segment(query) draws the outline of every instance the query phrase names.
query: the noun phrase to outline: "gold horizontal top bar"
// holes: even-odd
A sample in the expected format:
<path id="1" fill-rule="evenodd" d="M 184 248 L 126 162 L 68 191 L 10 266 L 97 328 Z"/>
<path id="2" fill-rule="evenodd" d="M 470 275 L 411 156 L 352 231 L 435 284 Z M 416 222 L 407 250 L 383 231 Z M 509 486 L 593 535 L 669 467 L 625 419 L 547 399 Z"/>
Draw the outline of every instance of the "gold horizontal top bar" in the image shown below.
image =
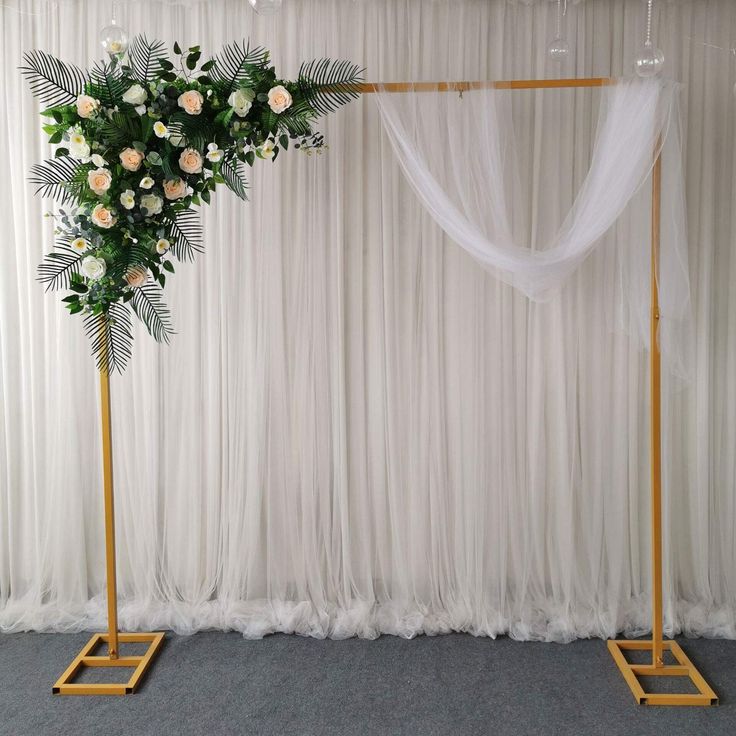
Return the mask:
<path id="1" fill-rule="evenodd" d="M 429 82 L 392 82 L 386 83 L 370 82 L 359 85 L 359 91 L 364 94 L 375 93 L 381 89 L 387 92 L 406 92 L 413 91 L 424 92 L 435 91 L 439 92 L 450 91 L 461 92 L 482 89 L 529 89 L 601 87 L 612 84 L 617 80 L 610 78 L 598 77 L 596 78 L 559 79 L 529 80 L 485 81 Z"/>

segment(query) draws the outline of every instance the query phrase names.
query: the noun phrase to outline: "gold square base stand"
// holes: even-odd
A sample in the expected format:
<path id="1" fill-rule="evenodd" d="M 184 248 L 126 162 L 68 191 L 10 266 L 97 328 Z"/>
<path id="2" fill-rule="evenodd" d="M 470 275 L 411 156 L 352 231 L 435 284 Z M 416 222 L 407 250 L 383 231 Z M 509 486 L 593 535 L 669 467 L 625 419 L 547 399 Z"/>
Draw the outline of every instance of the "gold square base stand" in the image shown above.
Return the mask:
<path id="1" fill-rule="evenodd" d="M 139 656 L 123 656 L 113 659 L 107 655 L 96 656 L 91 653 L 102 643 L 106 643 L 110 640 L 108 634 L 95 634 L 53 686 L 51 693 L 65 695 L 127 695 L 135 692 L 163 641 L 165 633 L 120 633 L 117 640 L 122 643 L 149 643 L 146 653 Z M 77 683 L 71 682 L 83 667 L 115 667 L 136 668 L 128 681 L 119 683 Z"/>
<path id="2" fill-rule="evenodd" d="M 634 696 L 638 704 L 651 705 L 692 706 L 709 706 L 718 704 L 718 697 L 681 648 L 675 641 L 663 641 L 663 650 L 671 652 L 677 662 L 676 665 L 655 666 L 651 664 L 640 664 L 630 663 L 624 656 L 624 650 L 643 650 L 651 652 L 653 648 L 653 642 L 644 640 L 608 640 L 608 648 Z M 657 676 L 676 677 L 688 677 L 699 693 L 649 693 L 643 689 L 639 680 L 640 676 L 647 677 Z"/>

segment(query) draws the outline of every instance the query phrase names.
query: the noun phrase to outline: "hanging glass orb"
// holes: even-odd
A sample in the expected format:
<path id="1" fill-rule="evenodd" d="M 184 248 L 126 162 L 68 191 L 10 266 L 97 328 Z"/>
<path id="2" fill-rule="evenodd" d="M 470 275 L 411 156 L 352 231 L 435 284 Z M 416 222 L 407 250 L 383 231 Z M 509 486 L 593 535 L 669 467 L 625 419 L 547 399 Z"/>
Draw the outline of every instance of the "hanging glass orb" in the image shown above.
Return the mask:
<path id="1" fill-rule="evenodd" d="M 102 29 L 99 36 L 101 44 L 105 52 L 112 56 L 122 56 L 126 51 L 128 47 L 128 35 L 126 30 L 113 21 L 110 25 Z"/>
<path id="2" fill-rule="evenodd" d="M 282 0 L 249 0 L 249 2 L 257 14 L 265 16 L 275 14 L 282 8 Z"/>
<path id="3" fill-rule="evenodd" d="M 549 45 L 547 50 L 547 54 L 550 59 L 557 62 L 562 62 L 569 54 L 570 48 L 568 42 L 564 39 L 560 37 L 556 37 Z"/>
<path id="4" fill-rule="evenodd" d="M 661 72 L 664 64 L 664 56 L 661 50 L 654 46 L 651 41 L 647 41 L 641 49 L 635 60 L 635 70 L 638 76 L 643 77 L 652 77 Z"/>

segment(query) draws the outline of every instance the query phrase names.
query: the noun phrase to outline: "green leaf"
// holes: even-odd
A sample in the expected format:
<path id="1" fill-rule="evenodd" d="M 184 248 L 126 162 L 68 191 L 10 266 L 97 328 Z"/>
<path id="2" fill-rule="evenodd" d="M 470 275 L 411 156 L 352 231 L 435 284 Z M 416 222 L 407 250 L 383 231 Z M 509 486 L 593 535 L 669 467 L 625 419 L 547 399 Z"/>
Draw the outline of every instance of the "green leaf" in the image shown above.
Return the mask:
<path id="1" fill-rule="evenodd" d="M 88 285 L 76 282 L 74 282 L 69 284 L 69 288 L 73 291 L 82 294 L 89 292 Z"/>
<path id="2" fill-rule="evenodd" d="M 322 115 L 330 113 L 359 96 L 360 92 L 359 86 L 363 80 L 363 69 L 348 61 L 334 61 L 325 58 L 312 61 L 301 65 L 298 76 L 298 83 L 299 89 L 306 102 L 317 114 Z"/>
<path id="3" fill-rule="evenodd" d="M 32 92 L 43 104 L 55 107 L 74 103 L 78 95 L 82 94 L 89 79 L 88 75 L 75 66 L 66 63 L 42 51 L 34 50 L 23 54 L 24 65 L 20 67 L 20 71 L 29 83 Z"/>
<path id="4" fill-rule="evenodd" d="M 245 159 L 247 163 L 251 166 L 253 166 L 255 158 L 255 154 L 253 150 L 250 150 L 245 153 Z"/>
<path id="5" fill-rule="evenodd" d="M 173 49 L 175 54 L 177 55 L 181 55 L 182 51 L 180 46 L 178 42 L 174 42 Z"/>
<path id="6" fill-rule="evenodd" d="M 167 260 L 163 262 L 163 268 L 167 271 L 171 273 L 175 273 L 175 269 L 174 266 L 172 262 Z"/>
<path id="7" fill-rule="evenodd" d="M 107 312 L 101 307 L 85 318 L 84 323 L 86 332 L 92 343 L 92 350 L 99 370 L 109 373 L 116 371 L 122 374 L 132 353 L 132 337 L 130 317 L 130 313 L 126 305 L 116 302 L 109 305 Z"/>
<path id="8" fill-rule="evenodd" d="M 62 288 L 68 288 L 71 280 L 72 275 L 77 275 L 82 256 L 70 250 L 61 250 L 52 252 L 46 255 L 43 261 L 38 268 L 38 280 L 46 285 L 46 290 Z"/>
<path id="9" fill-rule="evenodd" d="M 135 77 L 142 82 L 150 82 L 155 78 L 160 61 L 166 57 L 166 49 L 163 42 L 156 40 L 149 42 L 145 35 L 139 35 L 134 38 L 129 47 L 128 51 L 131 68 Z"/>
<path id="10" fill-rule="evenodd" d="M 247 201 L 247 184 L 244 177 L 243 170 L 243 165 L 238 159 L 224 159 L 221 163 L 220 172 L 225 182 L 226 186 L 238 196 L 242 200 Z"/>
<path id="11" fill-rule="evenodd" d="M 262 47 L 251 49 L 248 43 L 244 41 L 225 45 L 220 53 L 214 59 L 215 63 L 208 71 L 212 72 L 210 76 L 218 83 L 222 97 L 226 99 L 233 90 L 242 84 L 254 84 L 261 69 L 268 61 L 268 52 Z"/>
<path id="12" fill-rule="evenodd" d="M 134 290 L 131 305 L 135 313 L 151 335 L 158 342 L 164 342 L 168 344 L 173 331 L 171 324 L 169 311 L 163 301 L 161 289 L 153 283 L 148 283 Z"/>
<path id="13" fill-rule="evenodd" d="M 34 193 L 46 197 L 51 197 L 61 204 L 78 199 L 82 190 L 86 176 L 86 168 L 77 160 L 67 156 L 61 156 L 32 166 L 29 181 L 38 187 Z"/>
<path id="14" fill-rule="evenodd" d="M 201 65 L 201 71 L 206 72 L 210 71 L 214 67 L 216 63 L 214 59 L 210 59 L 210 60 Z"/>
<path id="15" fill-rule="evenodd" d="M 52 144 L 57 144 L 61 142 L 63 138 L 63 132 L 59 130 L 59 131 L 55 132 L 49 139 L 49 143 Z"/>
<path id="16" fill-rule="evenodd" d="M 284 150 L 288 150 L 289 140 L 288 136 L 286 134 L 282 134 L 279 138 L 279 142 L 281 146 Z"/>
<path id="17" fill-rule="evenodd" d="M 202 236 L 202 230 L 197 211 L 193 209 L 178 211 L 174 217 L 168 216 L 164 218 L 164 224 L 166 236 L 171 242 L 171 253 L 180 260 L 193 260 L 195 253 L 203 250 L 201 242 Z"/>
<path id="18" fill-rule="evenodd" d="M 158 63 L 160 67 L 167 71 L 170 71 L 174 69 L 174 64 L 166 58 L 159 58 Z"/>

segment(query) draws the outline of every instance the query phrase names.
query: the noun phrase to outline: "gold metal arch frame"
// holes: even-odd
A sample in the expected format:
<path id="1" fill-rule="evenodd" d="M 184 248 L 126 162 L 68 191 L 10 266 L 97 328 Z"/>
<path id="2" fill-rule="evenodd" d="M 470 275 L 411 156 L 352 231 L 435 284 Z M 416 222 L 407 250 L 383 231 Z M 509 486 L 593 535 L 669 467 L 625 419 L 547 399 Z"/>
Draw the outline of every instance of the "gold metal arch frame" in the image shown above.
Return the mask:
<path id="1" fill-rule="evenodd" d="M 651 461 L 651 526 L 653 599 L 652 640 L 608 640 L 608 648 L 638 703 L 652 705 L 716 705 L 719 698 L 676 642 L 663 640 L 662 577 L 661 437 L 661 373 L 657 334 L 659 311 L 657 277 L 660 241 L 661 155 L 657 145 L 652 175 L 651 240 L 650 371 L 651 393 L 650 401 Z M 94 635 L 51 689 L 56 694 L 97 695 L 123 695 L 135 692 L 163 641 L 164 633 L 144 633 L 124 634 L 118 633 L 116 579 L 113 471 L 109 375 L 102 370 L 100 377 L 101 412 L 105 515 L 108 633 Z M 518 90 L 600 87 L 615 83 L 614 78 L 594 78 L 481 82 L 366 83 L 360 86 L 361 93 L 424 91 L 460 92 L 487 88 Z M 127 681 L 113 684 L 73 683 L 74 678 L 84 667 L 110 667 L 133 668 L 133 673 Z M 656 693 L 645 691 L 639 677 L 688 677 L 698 693 Z M 139 656 L 119 656 L 120 642 L 149 643 L 146 652 Z M 632 663 L 625 656 L 625 651 L 643 651 L 651 653 L 651 664 Z M 677 664 L 664 664 L 664 651 L 672 653 Z M 107 644 L 107 655 L 94 654 L 100 644 Z"/>

